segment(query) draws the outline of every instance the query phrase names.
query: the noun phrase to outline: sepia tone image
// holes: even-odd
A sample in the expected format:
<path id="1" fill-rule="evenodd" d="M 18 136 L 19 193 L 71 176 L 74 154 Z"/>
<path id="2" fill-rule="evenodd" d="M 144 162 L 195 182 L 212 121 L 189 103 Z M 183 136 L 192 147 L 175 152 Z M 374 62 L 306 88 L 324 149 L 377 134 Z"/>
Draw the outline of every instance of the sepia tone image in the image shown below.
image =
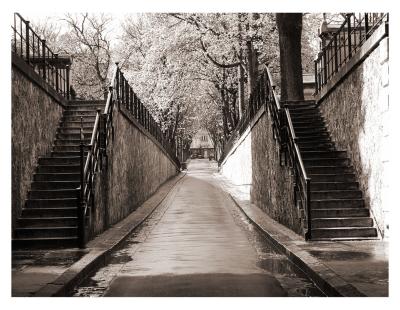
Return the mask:
<path id="1" fill-rule="evenodd" d="M 11 116 L 12 228 L 10 241 L 12 245 L 12 297 L 363 297 L 388 297 L 389 205 L 388 150 L 389 144 L 389 13 L 360 12 L 340 13 L 238 13 L 64 13 L 47 15 L 27 12 L 11 14 Z"/>

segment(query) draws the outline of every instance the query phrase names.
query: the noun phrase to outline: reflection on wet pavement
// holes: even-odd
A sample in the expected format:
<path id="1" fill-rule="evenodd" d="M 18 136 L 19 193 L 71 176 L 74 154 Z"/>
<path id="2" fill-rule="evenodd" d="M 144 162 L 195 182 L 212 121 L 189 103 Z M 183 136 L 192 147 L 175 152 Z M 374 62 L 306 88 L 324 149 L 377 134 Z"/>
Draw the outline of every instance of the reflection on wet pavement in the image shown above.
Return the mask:
<path id="1" fill-rule="evenodd" d="M 322 296 L 321 292 L 283 255 L 274 250 L 258 230 L 249 222 L 228 197 L 220 189 L 212 175 L 216 167 L 206 160 L 195 160 L 190 163 L 188 174 L 144 224 L 137 230 L 115 251 L 107 265 L 100 269 L 74 292 L 74 296 Z"/>

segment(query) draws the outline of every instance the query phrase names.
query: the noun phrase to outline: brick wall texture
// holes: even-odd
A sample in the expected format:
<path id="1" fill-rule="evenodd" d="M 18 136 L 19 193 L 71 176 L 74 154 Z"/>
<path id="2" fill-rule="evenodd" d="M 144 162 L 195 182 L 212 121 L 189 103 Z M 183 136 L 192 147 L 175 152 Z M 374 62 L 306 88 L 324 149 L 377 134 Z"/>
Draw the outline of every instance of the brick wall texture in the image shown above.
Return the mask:
<path id="1" fill-rule="evenodd" d="M 14 230 L 15 221 L 20 214 L 30 187 L 33 173 L 37 165 L 38 156 L 43 156 L 50 153 L 51 148 L 62 113 L 62 107 L 51 97 L 17 69 L 13 67 L 11 76 L 12 80 L 12 105 L 11 113 L 12 123 L 11 134 L 12 156 L 12 226 Z"/>
<path id="2" fill-rule="evenodd" d="M 370 208 L 379 229 L 384 236 L 385 233 L 388 207 L 383 201 L 385 191 L 388 185 L 385 179 L 385 171 L 388 162 L 386 149 L 388 142 L 387 120 L 389 116 L 388 75 L 388 38 L 381 41 L 378 47 L 333 90 L 320 104 L 320 109 L 324 117 L 331 135 L 337 146 L 338 150 L 347 150 L 354 166 L 367 203 Z"/>

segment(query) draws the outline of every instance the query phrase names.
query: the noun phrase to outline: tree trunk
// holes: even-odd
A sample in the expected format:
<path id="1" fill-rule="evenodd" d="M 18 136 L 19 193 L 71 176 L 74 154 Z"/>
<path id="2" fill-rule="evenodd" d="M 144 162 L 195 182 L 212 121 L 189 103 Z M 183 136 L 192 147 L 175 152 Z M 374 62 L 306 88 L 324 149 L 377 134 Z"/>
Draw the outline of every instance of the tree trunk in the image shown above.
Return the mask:
<path id="1" fill-rule="evenodd" d="M 281 79 L 281 101 L 294 100 L 304 100 L 304 96 L 302 72 L 301 49 L 302 17 L 302 13 L 276 13 L 276 19 L 279 35 L 280 61 Z"/>

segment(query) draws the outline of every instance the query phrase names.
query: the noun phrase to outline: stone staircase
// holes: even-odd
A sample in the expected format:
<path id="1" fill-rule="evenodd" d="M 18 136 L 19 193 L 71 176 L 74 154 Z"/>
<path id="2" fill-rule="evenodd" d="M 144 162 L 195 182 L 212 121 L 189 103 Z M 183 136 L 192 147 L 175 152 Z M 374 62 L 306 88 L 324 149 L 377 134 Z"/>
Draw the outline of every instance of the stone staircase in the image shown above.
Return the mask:
<path id="1" fill-rule="evenodd" d="M 14 231 L 12 244 L 13 248 L 44 248 L 77 246 L 77 199 L 80 175 L 80 156 L 79 152 L 81 117 L 84 131 L 84 144 L 90 143 L 97 108 L 104 109 L 105 101 L 71 101 L 63 113 L 51 153 L 47 156 L 39 158 L 38 165 L 33 177 L 29 193 L 20 217 L 17 221 L 16 227 Z"/>
<path id="2" fill-rule="evenodd" d="M 290 112 L 300 151 L 306 170 L 307 174 L 311 179 L 311 199 L 312 233 L 312 240 L 332 240 L 377 238 L 377 232 L 369 212 L 365 205 L 362 192 L 356 179 L 353 167 L 346 151 L 336 150 L 335 144 L 331 139 L 323 118 L 314 103 L 310 101 L 295 103 L 286 104 Z"/>

